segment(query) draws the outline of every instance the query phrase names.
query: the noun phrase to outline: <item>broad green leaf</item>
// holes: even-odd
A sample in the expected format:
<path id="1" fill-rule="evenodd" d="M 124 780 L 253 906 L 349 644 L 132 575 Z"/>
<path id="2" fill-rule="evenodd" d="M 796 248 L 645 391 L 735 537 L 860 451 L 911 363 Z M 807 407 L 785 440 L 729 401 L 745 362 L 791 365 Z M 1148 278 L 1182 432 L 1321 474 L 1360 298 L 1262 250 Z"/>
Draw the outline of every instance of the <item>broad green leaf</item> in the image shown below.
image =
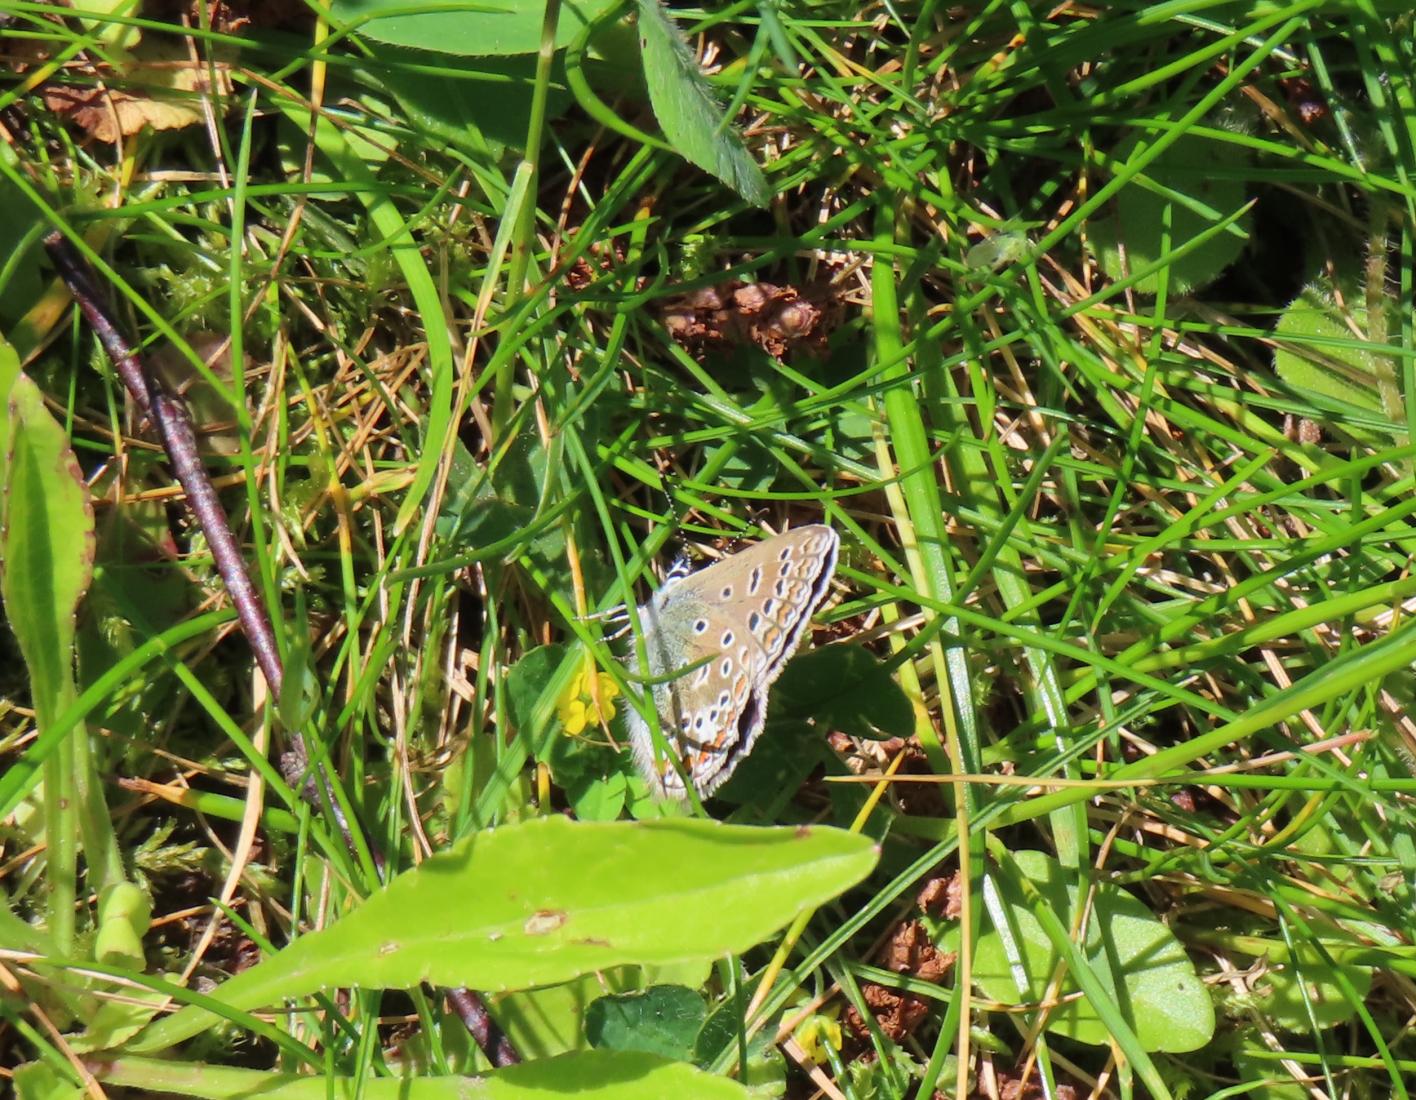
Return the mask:
<path id="1" fill-rule="evenodd" d="M 625 993 L 663 983 L 672 983 L 697 988 L 707 981 L 711 968 L 710 962 L 702 961 L 667 967 L 620 967 L 585 975 L 568 982 L 526 991 L 513 991 L 491 998 L 489 1006 L 497 1022 L 507 1034 L 516 1050 L 527 1060 L 546 1057 L 589 1048 L 585 1033 L 585 1017 L 590 1005 L 607 993 Z"/>
<path id="2" fill-rule="evenodd" d="M 389 159 L 398 146 L 397 136 L 383 129 L 352 124 L 343 129 L 349 153 L 375 170 Z M 276 127 L 275 146 L 286 178 L 299 179 L 304 178 L 307 132 L 300 130 L 289 116 L 281 116 Z M 309 181 L 316 183 L 333 183 L 342 187 L 340 174 L 325 161 L 315 160 L 309 167 Z M 384 103 L 367 94 L 360 105 L 378 110 Z M 336 201 L 343 196 L 333 189 L 321 197 Z"/>
<path id="3" fill-rule="evenodd" d="M 169 1001 L 165 992 L 137 987 L 125 987 L 121 997 L 103 997 L 97 1000 L 97 1008 L 85 1018 L 85 1028 L 82 1034 L 66 1036 L 66 1041 L 73 1050 L 80 1053 L 110 1049 L 118 1046 L 137 1034 L 168 1006 Z M 165 976 L 175 981 L 177 975 Z"/>
<path id="4" fill-rule="evenodd" d="M 82 1100 L 90 1095 L 87 1089 L 62 1076 L 52 1067 L 42 1062 L 32 1062 L 15 1068 L 13 1079 L 14 1094 L 18 1100 Z"/>
<path id="5" fill-rule="evenodd" d="M 686 159 L 722 181 L 750 203 L 763 208 L 771 197 L 764 177 L 735 132 L 726 122 L 720 107 L 679 29 L 669 18 L 656 0 L 638 0 L 639 24 L 645 76 L 656 117 L 669 143 Z"/>
<path id="6" fill-rule="evenodd" d="M 536 53 L 540 46 L 545 0 L 439 0 L 419 5 L 417 14 L 408 14 L 408 0 L 331 0 L 331 14 L 341 25 L 355 25 L 360 36 L 397 46 L 459 56 L 504 56 Z M 584 32 L 586 27 L 620 0 L 564 0 L 560 8 L 556 37 L 557 48 L 568 45 Z"/>
<path id="7" fill-rule="evenodd" d="M 1117 195 L 1113 209 L 1090 220 L 1090 241 L 1106 274 L 1114 280 L 1138 271 L 1201 234 L 1216 221 L 1241 207 L 1246 200 L 1245 185 L 1240 177 L 1246 165 L 1245 153 L 1238 145 L 1186 135 L 1167 149 Z M 1156 294 L 1163 274 L 1170 296 L 1185 294 L 1216 279 L 1237 259 L 1245 245 L 1252 216 L 1246 212 L 1233 226 L 1134 284 L 1137 294 Z M 1141 140 L 1138 135 L 1124 142 L 1112 154 L 1117 170 L 1133 155 Z"/>
<path id="8" fill-rule="evenodd" d="M 1266 1045 L 1267 1035 L 1259 1028 L 1245 1028 L 1237 1038 L 1231 1058 L 1246 1100 L 1308 1100 L 1313 1095 L 1307 1087 L 1285 1072 L 1280 1060 L 1285 1051 L 1269 1050 Z"/>
<path id="9" fill-rule="evenodd" d="M 623 964 L 672 964 L 745 951 L 787 923 L 798 912 L 820 904 L 863 879 L 879 855 L 867 838 L 830 828 L 752 828 L 699 820 L 583 823 L 556 816 L 478 833 L 400 877 L 331 927 L 299 939 L 271 958 L 229 980 L 212 999 L 240 1011 L 336 986 L 407 988 L 425 982 L 494 992 L 562 982 L 581 974 Z M 211 1025 L 213 1012 L 189 1006 L 138 1039 L 137 1050 L 163 1049 Z"/>
<path id="10" fill-rule="evenodd" d="M 32 696 L 41 727 L 53 720 L 74 693 L 72 669 L 77 604 L 90 583 L 95 544 L 92 507 L 65 431 L 46 410 L 39 388 L 22 374 L 11 385 L 7 410 L 8 447 L 0 474 L 0 570 L 0 590 L 7 620 L 18 642 L 29 673 Z"/>
<path id="11" fill-rule="evenodd" d="M 585 1051 L 522 1064 L 477 1077 L 452 1076 L 407 1078 L 340 1077 L 320 1075 L 295 1076 L 201 1064 L 186 1064 L 139 1058 L 117 1060 L 97 1067 L 97 1074 L 104 1083 L 139 1087 L 144 1095 L 173 1094 L 210 1100 L 228 1100 L 232 1097 L 259 1097 L 263 1100 L 529 1100 L 546 1100 L 557 1096 L 591 1100 L 748 1100 L 752 1093 L 735 1081 L 712 1075 L 688 1065 L 637 1052 Z"/>
<path id="12" fill-rule="evenodd" d="M 27 324 L 23 332 L 11 330 L 40 297 L 44 290 L 44 279 L 38 262 L 43 252 L 35 246 L 35 229 L 44 219 L 41 209 L 27 198 L 17 185 L 6 175 L 0 175 L 0 207 L 6 214 L 0 221 L 0 329 L 21 345 L 32 346 L 37 337 Z M 24 174 L 12 145 L 0 146 L 0 157 L 9 168 Z M 0 401 L 8 390 L 5 364 L 0 364 Z M 19 371 L 17 357 L 13 369 Z"/>
<path id="13" fill-rule="evenodd" d="M 751 440 L 732 439 L 721 448 L 727 457 L 721 460 L 716 483 L 744 494 L 768 494 L 781 473 L 781 462 L 770 448 Z M 731 353 L 711 357 L 706 369 L 711 370 L 713 379 L 725 388 L 747 388 L 752 384 L 755 371 L 759 377 L 764 371 L 764 364 L 751 354 L 734 347 Z M 706 448 L 710 461 L 718 458 L 719 447 Z"/>
<path id="14" fill-rule="evenodd" d="M 586 1036 L 592 1046 L 606 1050 L 639 1051 L 686 1062 L 692 1057 L 696 1038 L 707 1016 L 707 1006 L 702 996 L 693 989 L 675 985 L 658 985 L 642 991 L 601 997 L 590 1005 L 585 1024 Z"/>
<path id="15" fill-rule="evenodd" d="M 534 708 L 541 694 L 545 690 L 556 670 L 565 657 L 566 646 L 554 644 L 538 647 L 528 651 L 509 669 L 506 680 L 506 699 L 511 718 L 517 729 L 529 728 L 534 720 Z"/>
<path id="16" fill-rule="evenodd" d="M 385 48 L 376 59 L 364 62 L 367 79 L 396 98 L 411 122 L 444 141 L 482 156 L 499 157 L 506 148 L 522 153 L 530 122 L 537 60 L 533 54 L 498 57 L 430 59 L 426 53 Z M 558 119 L 574 101 L 566 86 L 561 53 L 554 60 L 544 111 L 546 120 Z M 438 71 L 429 71 L 429 60 L 441 60 Z"/>
<path id="17" fill-rule="evenodd" d="M 80 20 L 87 29 L 96 34 L 100 42 L 110 50 L 121 51 L 131 50 L 142 38 L 142 28 L 130 24 L 111 21 L 105 16 L 118 15 L 131 17 L 141 14 L 141 0 L 75 0 L 70 6 L 79 12 L 91 17 Z"/>
<path id="18" fill-rule="evenodd" d="M 603 776 L 581 775 L 566 792 L 577 819 L 584 821 L 610 821 L 618 819 L 628 800 L 629 780 L 624 771 L 608 771 Z"/>
<path id="19" fill-rule="evenodd" d="M 1295 967 L 1293 959 L 1270 965 L 1256 988 L 1257 1006 L 1265 1021 L 1277 1028 L 1296 1033 L 1310 1032 L 1312 1028 L 1327 1029 L 1347 1023 L 1356 1016 L 1358 1006 L 1371 990 L 1373 977 L 1371 966 L 1349 965 L 1340 968 L 1358 998 L 1356 1002 L 1349 1000 L 1338 981 L 1333 967 L 1314 949 L 1304 946 L 1299 951 L 1300 966 Z"/>
<path id="20" fill-rule="evenodd" d="M 9 455 L 10 418 L 7 413 L 11 389 L 21 373 L 20 359 L 13 346 L 0 335 L 0 470 L 4 470 L 5 456 Z M 4 513 L 0 512 L 0 522 Z"/>
<path id="21" fill-rule="evenodd" d="M 565 536 L 562 524 L 541 525 L 538 534 L 525 533 L 536 523 L 542 504 L 550 459 L 537 434 L 534 421 L 528 420 L 508 446 L 499 451 L 489 470 L 484 470 L 459 442 L 453 453 L 453 491 L 444 502 L 437 523 L 438 532 L 451 543 L 476 550 L 520 536 L 517 551 L 544 573 L 546 585 L 569 589 L 572 583 L 566 563 Z M 587 583 L 596 574 L 594 559 L 587 564 Z"/>
<path id="22" fill-rule="evenodd" d="M 1180 942 L 1138 899 L 1113 885 L 1101 884 L 1096 890 L 1086 926 L 1084 955 L 1147 1051 L 1182 1052 L 1200 1049 L 1213 1038 L 1215 1022 L 1213 1003 Z M 1003 937 L 992 928 L 979 938 L 974 964 L 974 979 L 986 995 L 1009 1006 L 1042 1000 L 1059 959 L 1050 941 L 1021 895 L 1000 876 L 994 876 L 1010 922 L 1010 935 L 1022 951 L 1021 960 L 1010 959 Z M 1064 924 L 1074 928 L 1079 901 L 1075 875 L 1041 851 L 1015 852 L 1016 863 Z M 1060 997 L 1072 998 L 1048 1013 L 1048 1030 L 1088 1044 L 1106 1045 L 1110 1037 L 1106 1025 L 1069 976 L 1062 984 Z M 1018 975 L 1025 977 L 1025 989 L 1019 990 Z"/>
<path id="23" fill-rule="evenodd" d="M 784 713 L 814 718 L 817 725 L 865 738 L 908 737 L 913 731 L 914 716 L 909 699 L 879 658 L 860 645 L 838 644 L 819 647 L 791 661 L 774 690 L 773 701 Z"/>
<path id="24" fill-rule="evenodd" d="M 1374 444 L 1391 438 L 1404 418 L 1397 379 L 1398 369 L 1394 357 L 1360 345 L 1368 327 L 1368 319 L 1359 290 L 1347 285 L 1340 296 L 1346 307 L 1340 307 L 1336 296 L 1317 287 L 1306 288 L 1284 311 L 1276 327 L 1275 371 L 1296 391 L 1348 407 L 1348 417 L 1337 417 L 1342 428 L 1355 438 Z M 1386 319 L 1388 332 L 1400 331 L 1396 308 L 1390 308 Z M 1385 432 L 1367 427 L 1375 421 L 1392 421 L 1392 428 Z"/>

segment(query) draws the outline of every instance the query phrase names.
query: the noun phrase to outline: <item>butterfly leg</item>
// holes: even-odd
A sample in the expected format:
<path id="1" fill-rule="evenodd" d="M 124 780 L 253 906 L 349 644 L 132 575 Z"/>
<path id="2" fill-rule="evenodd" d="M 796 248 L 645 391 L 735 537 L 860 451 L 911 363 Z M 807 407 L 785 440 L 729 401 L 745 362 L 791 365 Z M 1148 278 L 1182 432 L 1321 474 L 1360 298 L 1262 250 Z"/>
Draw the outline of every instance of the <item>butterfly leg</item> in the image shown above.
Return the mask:
<path id="1" fill-rule="evenodd" d="M 625 604 L 620 604 L 600 612 L 591 613 L 578 618 L 581 622 L 597 621 L 616 628 L 613 632 L 605 635 L 604 640 L 608 642 L 613 642 L 627 635 L 630 631 L 631 625 L 627 608 Z"/>

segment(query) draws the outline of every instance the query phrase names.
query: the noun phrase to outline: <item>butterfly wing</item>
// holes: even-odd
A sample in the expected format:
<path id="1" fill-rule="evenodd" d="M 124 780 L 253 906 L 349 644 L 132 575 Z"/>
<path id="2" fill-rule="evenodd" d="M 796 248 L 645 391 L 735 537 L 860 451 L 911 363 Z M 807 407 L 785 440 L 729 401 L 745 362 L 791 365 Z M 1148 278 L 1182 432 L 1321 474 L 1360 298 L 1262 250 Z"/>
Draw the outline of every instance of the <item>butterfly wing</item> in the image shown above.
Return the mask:
<path id="1" fill-rule="evenodd" d="M 765 723 L 767 692 L 805 635 L 811 618 L 826 596 L 837 558 L 838 536 L 828 527 L 813 524 L 766 540 L 704 569 L 666 583 L 648 605 L 640 609 L 651 673 L 658 679 L 681 669 L 689 670 L 652 690 L 663 731 L 696 789 L 705 798 L 726 781 L 753 746 Z M 670 762 L 657 756 L 647 724 L 632 708 L 629 713 L 630 739 L 636 761 L 658 795 L 686 798 L 683 779 Z"/>
<path id="2" fill-rule="evenodd" d="M 655 622 L 652 606 L 641 609 L 649 670 L 656 681 L 683 670 L 680 676 L 654 684 L 652 695 L 664 738 L 703 797 L 727 777 L 736 761 L 734 752 L 744 723 L 753 726 L 751 670 L 709 644 L 705 636 L 686 635 L 673 615 Z M 657 795 L 686 799 L 685 783 L 672 762 L 656 752 L 648 725 L 635 709 L 628 710 L 630 741 L 635 760 Z M 681 606 L 694 612 L 692 622 L 706 622 L 714 636 L 719 636 L 726 623 L 714 608 Z"/>

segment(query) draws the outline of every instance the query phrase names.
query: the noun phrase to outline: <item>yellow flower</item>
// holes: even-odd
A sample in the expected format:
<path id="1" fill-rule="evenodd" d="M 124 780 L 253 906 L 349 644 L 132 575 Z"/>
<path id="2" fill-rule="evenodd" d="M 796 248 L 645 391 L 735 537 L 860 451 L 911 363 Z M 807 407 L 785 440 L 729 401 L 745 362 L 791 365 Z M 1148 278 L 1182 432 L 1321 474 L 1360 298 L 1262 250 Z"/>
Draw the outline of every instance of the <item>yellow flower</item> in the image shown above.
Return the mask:
<path id="1" fill-rule="evenodd" d="M 588 661 L 557 703 L 558 716 L 565 731 L 572 736 L 580 734 L 590 725 L 599 725 L 612 719 L 616 712 L 612 699 L 619 694 L 619 688 L 609 674 L 595 671 L 592 661 Z M 592 681 L 597 691 L 592 692 Z"/>
<path id="2" fill-rule="evenodd" d="M 824 1014 L 813 1014 L 803 1021 L 795 1031 L 794 1038 L 805 1055 L 818 1065 L 822 1065 L 828 1061 L 827 1047 L 840 1051 L 843 1042 L 841 1026 L 838 1020 Z"/>

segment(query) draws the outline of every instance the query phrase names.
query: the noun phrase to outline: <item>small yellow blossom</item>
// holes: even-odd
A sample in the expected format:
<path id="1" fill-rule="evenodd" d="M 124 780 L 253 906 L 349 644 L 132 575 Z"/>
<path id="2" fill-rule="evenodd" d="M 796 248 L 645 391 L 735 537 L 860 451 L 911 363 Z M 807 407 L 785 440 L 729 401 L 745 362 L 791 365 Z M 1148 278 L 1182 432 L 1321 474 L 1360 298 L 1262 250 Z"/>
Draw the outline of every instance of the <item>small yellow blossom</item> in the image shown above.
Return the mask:
<path id="1" fill-rule="evenodd" d="M 839 1052 L 843 1042 L 841 1026 L 838 1020 L 824 1014 L 812 1014 L 797 1027 L 793 1036 L 804 1054 L 818 1066 L 828 1062 L 827 1046 Z"/>
<path id="2" fill-rule="evenodd" d="M 572 736 L 581 734 L 589 725 L 599 725 L 612 719 L 616 712 L 612 699 L 619 694 L 619 689 L 612 677 L 603 672 L 596 672 L 592 663 L 587 662 L 570 686 L 557 702 L 557 714 L 565 731 Z M 593 675 L 598 697 L 591 689 Z"/>

